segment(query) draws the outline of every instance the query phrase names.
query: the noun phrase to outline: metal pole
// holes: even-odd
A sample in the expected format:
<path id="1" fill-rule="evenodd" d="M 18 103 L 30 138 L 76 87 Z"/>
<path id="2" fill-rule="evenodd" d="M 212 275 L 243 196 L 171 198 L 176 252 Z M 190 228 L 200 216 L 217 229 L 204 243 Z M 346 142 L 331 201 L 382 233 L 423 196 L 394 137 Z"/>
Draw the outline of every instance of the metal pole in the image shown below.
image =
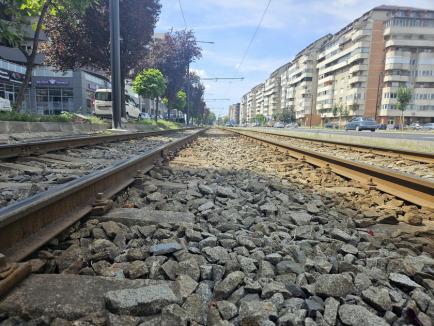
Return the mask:
<path id="1" fill-rule="evenodd" d="M 110 26 L 111 48 L 111 66 L 112 98 L 112 103 L 113 117 L 112 121 L 114 130 L 121 127 L 121 87 L 120 64 L 120 38 L 119 5 L 119 0 L 110 0 Z"/>
<path id="2" fill-rule="evenodd" d="M 190 73 L 189 69 L 190 67 L 190 63 L 188 63 L 187 70 L 187 120 L 186 122 L 187 126 L 189 124 L 190 112 L 190 77 L 189 73 Z"/>

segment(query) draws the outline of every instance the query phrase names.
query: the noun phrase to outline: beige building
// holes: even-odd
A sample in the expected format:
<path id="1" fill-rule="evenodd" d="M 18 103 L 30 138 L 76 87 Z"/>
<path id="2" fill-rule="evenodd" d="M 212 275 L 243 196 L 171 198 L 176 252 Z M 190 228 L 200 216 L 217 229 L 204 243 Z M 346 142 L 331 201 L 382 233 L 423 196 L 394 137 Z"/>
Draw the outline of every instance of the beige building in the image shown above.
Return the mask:
<path id="1" fill-rule="evenodd" d="M 229 106 L 228 115 L 229 121 L 231 124 L 238 125 L 240 124 L 240 103 L 236 103 Z"/>
<path id="2" fill-rule="evenodd" d="M 382 123 L 395 123 L 401 112 L 396 109 L 397 93 L 400 86 L 409 87 L 413 93 L 413 99 L 404 114 L 408 123 L 415 121 L 423 122 L 434 121 L 434 11 L 414 8 L 393 6 L 379 6 L 366 13 L 333 35 L 326 35 L 313 43 L 296 55 L 292 61 L 273 72 L 263 85 L 263 94 L 251 94 L 253 90 L 247 94 L 252 97 L 250 118 L 256 114 L 263 113 L 269 120 L 284 110 L 303 124 L 308 124 L 311 116 L 313 124 L 339 119 L 339 115 L 345 120 L 353 116 L 364 116 L 371 117 Z M 248 116 L 249 108 L 248 103 L 245 110 Z"/>
<path id="3" fill-rule="evenodd" d="M 315 125 L 319 122 L 319 117 L 316 112 L 316 103 L 317 81 L 318 77 L 316 68 L 318 52 L 327 40 L 331 38 L 331 35 L 327 35 L 314 42 L 297 54 L 292 62 L 286 65 L 284 70 L 281 75 L 281 104 L 282 110 L 295 119 L 303 125 L 307 124 L 312 120 Z"/>
<path id="4" fill-rule="evenodd" d="M 413 99 L 404 115 L 408 117 L 409 122 L 413 120 L 427 121 L 434 116 L 434 83 L 434 11 L 402 7 L 388 6 L 381 6 L 373 9 L 356 20 L 337 33 L 333 37 L 323 48 L 318 56 L 318 86 L 316 107 L 324 121 L 331 118 L 336 119 L 336 113 L 335 106 L 342 108 L 342 114 L 343 118 L 362 115 L 374 118 L 383 123 L 394 123 L 400 112 L 396 110 L 396 92 L 401 85 L 413 89 Z"/>
<path id="5" fill-rule="evenodd" d="M 243 96 L 240 103 L 240 123 L 241 125 L 245 125 L 248 122 L 247 117 L 247 95 L 243 95 Z"/>

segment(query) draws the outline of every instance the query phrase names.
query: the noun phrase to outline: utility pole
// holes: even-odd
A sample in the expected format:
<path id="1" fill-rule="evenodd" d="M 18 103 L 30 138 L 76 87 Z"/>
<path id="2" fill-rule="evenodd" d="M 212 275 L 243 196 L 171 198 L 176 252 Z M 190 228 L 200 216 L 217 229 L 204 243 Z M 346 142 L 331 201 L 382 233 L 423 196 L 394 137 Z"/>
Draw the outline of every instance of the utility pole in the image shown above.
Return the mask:
<path id="1" fill-rule="evenodd" d="M 121 128 L 121 87 L 120 64 L 120 32 L 119 9 L 119 0 L 110 0 L 110 29 L 111 51 L 111 76 L 112 90 L 111 94 L 112 100 L 112 125 L 113 129 L 117 129 Z"/>

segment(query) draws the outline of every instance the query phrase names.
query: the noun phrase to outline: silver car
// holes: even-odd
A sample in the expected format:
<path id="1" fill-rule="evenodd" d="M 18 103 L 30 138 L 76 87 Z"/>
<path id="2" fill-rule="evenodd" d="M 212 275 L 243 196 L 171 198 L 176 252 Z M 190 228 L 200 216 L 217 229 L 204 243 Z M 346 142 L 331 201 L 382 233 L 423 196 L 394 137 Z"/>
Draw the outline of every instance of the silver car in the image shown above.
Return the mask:
<path id="1" fill-rule="evenodd" d="M 434 130 L 434 123 L 427 123 L 422 126 L 422 130 Z"/>

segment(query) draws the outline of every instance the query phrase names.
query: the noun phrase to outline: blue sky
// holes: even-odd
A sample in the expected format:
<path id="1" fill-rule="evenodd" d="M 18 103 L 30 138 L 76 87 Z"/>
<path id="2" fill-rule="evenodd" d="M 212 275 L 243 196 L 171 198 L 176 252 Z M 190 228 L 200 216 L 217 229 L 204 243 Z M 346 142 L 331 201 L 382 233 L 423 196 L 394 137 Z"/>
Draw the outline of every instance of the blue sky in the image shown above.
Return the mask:
<path id="1" fill-rule="evenodd" d="M 272 0 L 261 27 L 242 65 L 238 66 L 267 4 L 269 0 L 181 0 L 187 27 L 194 31 L 198 40 L 215 42 L 215 44 L 202 44 L 203 56 L 200 60 L 192 64 L 192 69 L 196 70 L 201 77 L 244 77 L 244 81 L 205 81 L 205 99 L 229 99 L 229 101 L 206 101 L 209 108 L 218 115 L 226 115 L 229 105 L 240 101 L 241 96 L 257 84 L 264 81 L 272 71 L 293 58 L 295 54 L 316 39 L 328 33 L 334 33 L 367 11 L 378 5 L 385 4 L 409 6 L 430 9 L 434 9 L 434 0 Z M 162 10 L 157 27 L 157 32 L 165 32 L 172 28 L 176 30 L 185 28 L 178 0 L 161 0 Z"/>

